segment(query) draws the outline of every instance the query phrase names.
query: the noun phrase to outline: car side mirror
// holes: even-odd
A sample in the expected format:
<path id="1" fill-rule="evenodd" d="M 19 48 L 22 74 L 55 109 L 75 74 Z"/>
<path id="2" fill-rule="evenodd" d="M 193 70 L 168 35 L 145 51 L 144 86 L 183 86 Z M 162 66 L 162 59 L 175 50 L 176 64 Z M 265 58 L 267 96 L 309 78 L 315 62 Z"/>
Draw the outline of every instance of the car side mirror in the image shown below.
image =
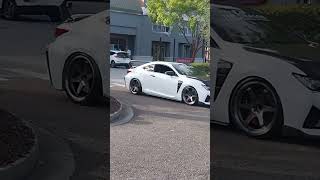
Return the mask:
<path id="1" fill-rule="evenodd" d="M 171 76 L 176 76 L 175 72 L 173 71 L 166 71 L 165 74 Z"/>

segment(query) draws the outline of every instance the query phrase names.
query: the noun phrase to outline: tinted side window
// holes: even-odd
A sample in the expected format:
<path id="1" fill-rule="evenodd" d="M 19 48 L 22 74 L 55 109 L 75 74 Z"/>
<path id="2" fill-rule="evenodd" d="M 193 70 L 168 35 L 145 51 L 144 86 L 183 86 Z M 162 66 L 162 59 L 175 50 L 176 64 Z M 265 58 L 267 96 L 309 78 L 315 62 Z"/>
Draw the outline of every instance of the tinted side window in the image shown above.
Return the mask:
<path id="1" fill-rule="evenodd" d="M 116 53 L 111 51 L 110 54 L 110 55 L 114 55 Z"/>
<path id="2" fill-rule="evenodd" d="M 154 65 L 147 65 L 143 67 L 144 70 L 152 72 L 154 71 Z"/>
<path id="3" fill-rule="evenodd" d="M 163 74 L 167 71 L 173 71 L 170 67 L 163 65 L 155 65 L 154 72 L 163 73 Z"/>

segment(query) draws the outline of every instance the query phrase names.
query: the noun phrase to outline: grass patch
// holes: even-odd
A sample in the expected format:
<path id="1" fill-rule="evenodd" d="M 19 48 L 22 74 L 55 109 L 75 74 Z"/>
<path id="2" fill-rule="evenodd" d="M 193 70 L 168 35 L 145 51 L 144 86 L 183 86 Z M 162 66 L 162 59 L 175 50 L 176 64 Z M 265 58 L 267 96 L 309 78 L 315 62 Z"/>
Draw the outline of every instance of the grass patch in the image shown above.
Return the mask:
<path id="1" fill-rule="evenodd" d="M 192 63 L 190 64 L 193 68 L 193 72 L 194 76 L 204 79 L 209 80 L 210 78 L 210 64 L 208 63 Z"/>

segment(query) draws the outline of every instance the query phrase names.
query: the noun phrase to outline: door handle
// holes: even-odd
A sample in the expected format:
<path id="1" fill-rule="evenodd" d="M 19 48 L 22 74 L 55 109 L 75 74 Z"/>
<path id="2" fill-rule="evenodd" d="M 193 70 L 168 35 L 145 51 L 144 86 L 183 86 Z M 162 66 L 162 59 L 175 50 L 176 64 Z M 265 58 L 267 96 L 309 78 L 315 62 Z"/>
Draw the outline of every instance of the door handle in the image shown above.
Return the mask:
<path id="1" fill-rule="evenodd" d="M 155 75 L 150 75 L 151 77 L 155 77 Z"/>

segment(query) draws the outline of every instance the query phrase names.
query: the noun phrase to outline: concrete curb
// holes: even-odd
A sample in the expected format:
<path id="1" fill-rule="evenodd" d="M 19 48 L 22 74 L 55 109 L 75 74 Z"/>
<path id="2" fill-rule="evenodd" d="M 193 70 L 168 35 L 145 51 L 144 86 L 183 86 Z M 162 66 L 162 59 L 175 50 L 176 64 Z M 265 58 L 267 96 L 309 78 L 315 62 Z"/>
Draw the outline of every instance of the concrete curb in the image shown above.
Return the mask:
<path id="1" fill-rule="evenodd" d="M 119 110 L 118 110 L 115 112 L 111 114 L 110 113 L 110 117 L 111 123 L 116 121 L 117 119 L 120 115 L 123 110 L 123 102 L 122 104 L 119 100 L 115 99 L 120 103 L 120 107 Z"/>
<path id="2" fill-rule="evenodd" d="M 24 179 L 33 169 L 38 160 L 39 152 L 38 136 L 37 135 L 34 129 L 31 125 L 31 124 L 26 121 L 22 120 L 22 121 L 25 125 L 31 129 L 35 137 L 35 140 L 34 145 L 30 151 L 26 156 L 7 166 L 3 168 L 0 168 L 0 179 L 3 180 L 17 180 Z M 14 114 L 10 113 L 14 116 L 16 116 Z"/>
<path id="3" fill-rule="evenodd" d="M 129 122 L 134 116 L 134 112 L 132 108 L 130 106 L 123 103 L 118 100 L 121 105 L 121 108 L 117 112 L 112 114 L 110 119 L 111 119 L 110 127 L 111 126 L 115 126 L 124 124 Z"/>

